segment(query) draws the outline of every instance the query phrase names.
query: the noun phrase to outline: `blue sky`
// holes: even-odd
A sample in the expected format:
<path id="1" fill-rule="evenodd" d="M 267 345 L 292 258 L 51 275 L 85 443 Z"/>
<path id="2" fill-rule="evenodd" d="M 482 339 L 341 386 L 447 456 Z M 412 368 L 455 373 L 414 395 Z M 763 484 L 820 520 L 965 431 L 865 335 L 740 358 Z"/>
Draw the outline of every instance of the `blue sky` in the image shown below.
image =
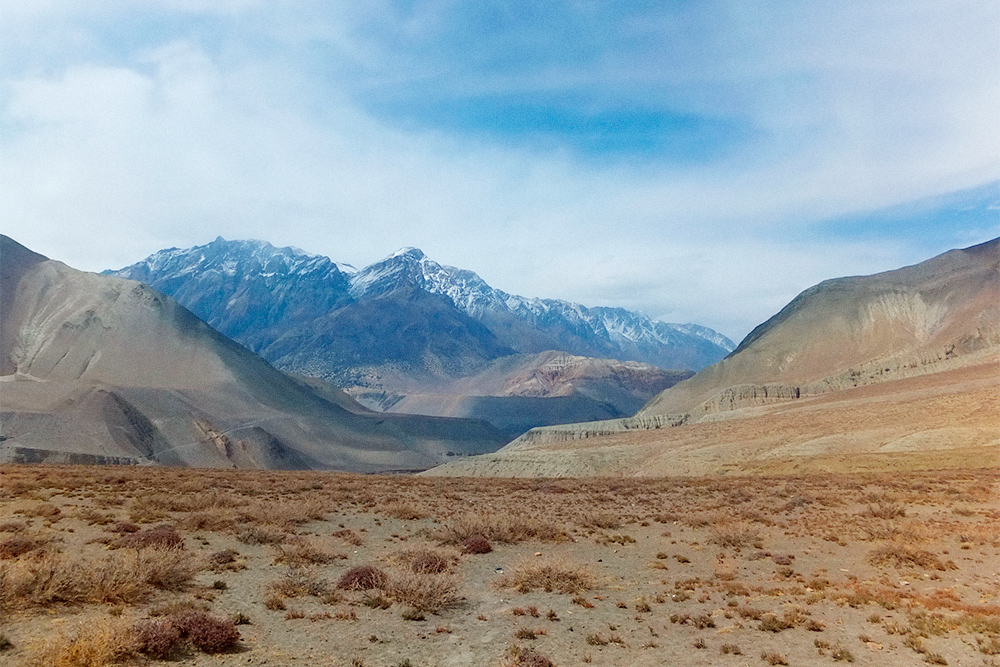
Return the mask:
<path id="1" fill-rule="evenodd" d="M 1000 6 L 994 0 L 793 2 L 564 2 L 149 0 L 8 0 L 0 5 L 0 219 L 3 232 L 46 254 L 88 271 L 126 265 L 162 247 L 195 245 L 216 238 L 264 238 L 363 266 L 405 245 L 419 246 L 438 261 L 476 270 L 491 284 L 512 292 L 634 308 L 669 321 L 694 321 L 739 338 L 807 286 L 826 278 L 880 271 L 1000 235 Z"/>

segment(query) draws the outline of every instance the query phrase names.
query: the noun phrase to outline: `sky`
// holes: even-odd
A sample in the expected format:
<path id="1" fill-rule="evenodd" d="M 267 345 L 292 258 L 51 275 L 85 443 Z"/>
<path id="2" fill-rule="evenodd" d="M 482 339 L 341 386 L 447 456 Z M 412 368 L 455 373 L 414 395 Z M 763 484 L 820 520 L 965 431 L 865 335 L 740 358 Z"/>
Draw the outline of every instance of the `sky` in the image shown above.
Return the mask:
<path id="1" fill-rule="evenodd" d="M 820 279 L 887 270 L 1000 236 L 1000 7 L 995 0 L 690 1 L 595 1 L 325 0 L 0 0 L 0 230 L 38 252 L 85 270 L 120 268 L 163 248 L 196 246 L 216 238 L 257 238 L 314 252 L 361 267 L 406 246 L 418 247 L 437 262 L 474 270 L 493 286 L 517 294 L 631 308 L 666 321 L 703 323 L 737 340 Z"/>

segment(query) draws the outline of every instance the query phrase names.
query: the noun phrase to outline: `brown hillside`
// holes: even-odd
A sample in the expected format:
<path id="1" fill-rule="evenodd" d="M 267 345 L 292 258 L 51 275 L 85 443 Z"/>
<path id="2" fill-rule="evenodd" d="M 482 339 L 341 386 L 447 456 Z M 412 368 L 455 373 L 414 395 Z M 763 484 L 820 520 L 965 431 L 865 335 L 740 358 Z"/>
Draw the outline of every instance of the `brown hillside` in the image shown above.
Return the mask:
<path id="1" fill-rule="evenodd" d="M 363 471 L 426 468 L 452 455 L 490 451 L 502 442 L 499 432 L 480 422 L 368 413 L 359 406 L 351 411 L 349 397 L 289 378 L 243 347 L 227 339 L 171 299 L 138 282 L 77 271 L 61 263 L 45 260 L 2 236 L 4 266 L 3 305 L 4 333 L 0 355 L 9 370 L 0 379 L 0 461 L 147 462 L 160 464 L 264 468 L 332 468 Z"/>

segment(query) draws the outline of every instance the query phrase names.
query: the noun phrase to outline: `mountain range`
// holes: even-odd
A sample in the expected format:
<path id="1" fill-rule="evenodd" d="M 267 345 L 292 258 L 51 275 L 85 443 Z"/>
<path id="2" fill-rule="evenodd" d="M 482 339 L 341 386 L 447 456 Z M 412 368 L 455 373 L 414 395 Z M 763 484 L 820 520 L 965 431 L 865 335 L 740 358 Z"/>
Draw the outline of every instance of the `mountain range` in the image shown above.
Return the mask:
<path id="1" fill-rule="evenodd" d="M 666 323 L 621 308 L 589 307 L 554 299 L 525 298 L 492 288 L 474 272 L 436 263 L 416 248 L 405 248 L 362 270 L 293 248 L 277 248 L 263 241 L 230 241 L 219 238 L 203 246 L 159 251 L 139 263 L 106 274 L 143 282 L 175 299 L 224 334 L 240 342 L 282 370 L 329 380 L 373 409 L 485 418 L 512 437 L 533 426 L 630 415 L 654 394 L 725 356 L 736 347 L 732 340 L 704 326 Z M 546 365 L 557 354 L 604 361 L 598 364 L 575 362 L 574 382 L 564 382 L 560 391 L 525 395 L 504 388 L 516 379 L 496 380 L 503 369 L 522 374 L 533 365 Z M 584 369 L 594 370 L 590 377 L 581 376 Z"/>
<path id="2" fill-rule="evenodd" d="M 0 461 L 126 463 L 263 468 L 327 468 L 358 471 L 410 470 L 428 468 L 453 456 L 496 450 L 506 438 L 484 421 L 373 413 L 336 388 L 314 378 L 300 378 L 279 371 L 251 351 L 219 333 L 173 299 L 136 281 L 78 271 L 38 254 L 0 234 Z M 307 307 L 294 299 L 281 305 L 288 308 Z"/>
<path id="3" fill-rule="evenodd" d="M 1000 238 L 985 243 L 948 252 L 918 264 L 878 274 L 828 280 L 804 291 L 774 316 L 753 330 L 728 357 L 660 393 L 633 417 L 533 429 L 499 451 L 445 466 L 437 473 L 504 475 L 701 474 L 716 472 L 933 468 L 968 465 L 1000 466 Z"/>

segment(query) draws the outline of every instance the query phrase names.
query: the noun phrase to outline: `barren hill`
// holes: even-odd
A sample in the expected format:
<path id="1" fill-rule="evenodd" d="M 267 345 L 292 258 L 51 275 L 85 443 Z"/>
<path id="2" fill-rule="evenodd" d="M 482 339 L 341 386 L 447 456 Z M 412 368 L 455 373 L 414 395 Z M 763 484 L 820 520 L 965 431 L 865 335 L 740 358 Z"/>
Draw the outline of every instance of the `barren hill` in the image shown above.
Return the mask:
<path id="1" fill-rule="evenodd" d="M 547 351 L 538 354 L 509 356 L 496 360 L 479 373 L 435 385 L 419 385 L 397 377 L 392 384 L 402 387 L 406 394 L 379 394 L 376 398 L 386 404 L 387 411 L 484 419 L 513 437 L 537 426 L 630 416 L 660 391 L 694 374 L 689 371 L 670 371 L 639 362 L 589 358 L 556 351 Z"/>
<path id="2" fill-rule="evenodd" d="M 0 460 L 162 463 L 180 465 L 276 468 L 333 468 L 359 471 L 426 468 L 454 455 L 490 451 L 502 443 L 500 434 L 484 422 L 370 413 L 344 394 L 287 376 L 245 348 L 215 331 L 174 300 L 134 281 L 82 272 L 35 254 L 5 236 L 0 236 L 0 315 L 3 325 L 0 341 Z"/>
<path id="3" fill-rule="evenodd" d="M 964 249 L 954 250 L 916 265 L 870 276 L 843 278 L 822 282 L 799 295 L 777 314 L 753 330 L 727 358 L 656 397 L 638 414 L 647 415 L 693 412 L 692 416 L 806 394 L 811 394 L 936 370 L 942 363 L 1000 345 L 1000 239 Z"/>
<path id="4" fill-rule="evenodd" d="M 871 276 L 829 280 L 803 292 L 779 313 L 753 331 L 728 358 L 661 393 L 632 418 L 534 429 L 498 452 L 441 468 L 434 473 L 516 475 L 704 473 L 740 470 L 834 469 L 912 467 L 945 467 L 972 460 L 979 465 L 1000 465 L 1000 267 L 1000 238 L 974 247 L 951 251 L 919 264 Z"/>

